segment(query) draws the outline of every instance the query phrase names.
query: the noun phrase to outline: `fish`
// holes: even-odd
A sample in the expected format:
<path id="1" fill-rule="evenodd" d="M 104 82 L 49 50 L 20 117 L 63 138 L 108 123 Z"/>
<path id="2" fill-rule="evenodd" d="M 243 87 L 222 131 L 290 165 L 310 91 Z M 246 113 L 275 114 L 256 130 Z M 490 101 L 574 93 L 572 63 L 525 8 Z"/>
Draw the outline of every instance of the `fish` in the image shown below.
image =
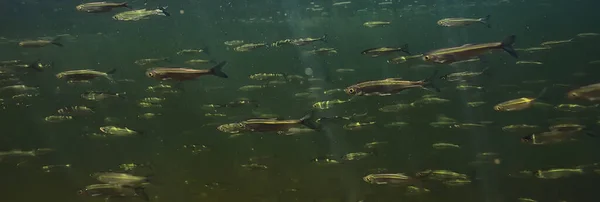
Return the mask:
<path id="1" fill-rule="evenodd" d="M 131 186 L 139 186 L 145 183 L 149 183 L 151 178 L 142 176 L 137 176 L 126 173 L 104 172 L 97 172 L 99 173 L 94 173 L 90 176 L 92 177 L 103 183 L 110 184 L 124 185 Z"/>
<path id="2" fill-rule="evenodd" d="M 264 43 L 250 43 L 248 44 L 244 44 L 240 46 L 235 47 L 234 50 L 234 51 L 241 52 L 247 52 L 258 48 L 265 47 L 268 45 Z"/>
<path id="3" fill-rule="evenodd" d="M 185 49 L 177 52 L 176 54 L 178 55 L 189 54 L 206 53 L 208 54 L 208 52 L 206 48 L 204 49 Z"/>
<path id="4" fill-rule="evenodd" d="M 467 175 L 448 170 L 424 170 L 426 171 L 417 172 L 415 176 L 427 178 L 433 180 L 444 181 L 460 179 L 463 180 L 469 179 Z"/>
<path id="5" fill-rule="evenodd" d="M 361 152 L 352 152 L 354 153 L 349 153 L 344 155 L 342 158 L 342 159 L 347 161 L 360 160 L 365 158 L 371 155 L 371 153 Z"/>
<path id="6" fill-rule="evenodd" d="M 28 40 L 19 42 L 18 44 L 20 47 L 29 48 L 37 48 L 44 47 L 50 45 L 54 45 L 59 47 L 63 47 L 63 44 L 62 44 L 58 42 L 59 38 L 56 38 L 52 40 Z"/>
<path id="7" fill-rule="evenodd" d="M 100 131 L 106 134 L 116 136 L 129 136 L 141 134 L 141 132 L 135 131 L 130 129 L 126 127 L 108 126 L 103 126 L 99 128 Z"/>
<path id="8" fill-rule="evenodd" d="M 136 21 L 140 20 L 149 19 L 149 17 L 154 15 L 159 16 L 164 16 L 168 17 L 172 15 L 166 11 L 167 7 L 160 7 L 156 9 L 141 9 L 122 12 L 117 14 L 112 17 L 114 20 L 125 21 Z"/>
<path id="9" fill-rule="evenodd" d="M 438 71 L 435 71 L 432 76 L 426 79 L 417 81 L 411 81 L 403 80 L 400 78 L 389 78 L 381 80 L 367 81 L 352 85 L 348 87 L 344 90 L 348 95 L 363 96 L 377 95 L 381 96 L 385 96 L 393 94 L 399 93 L 405 90 L 415 88 L 426 88 L 426 86 L 430 86 L 439 92 L 439 88 L 435 86 L 432 79 L 434 78 Z"/>
<path id="10" fill-rule="evenodd" d="M 526 109 L 531 107 L 535 101 L 539 98 L 545 93 L 547 88 L 544 88 L 536 98 L 526 97 L 510 100 L 500 103 L 494 106 L 493 109 L 496 111 L 505 111 L 503 112 L 512 111 L 518 111 Z"/>
<path id="11" fill-rule="evenodd" d="M 585 134 L 592 137 L 595 137 L 595 135 L 589 132 L 585 131 L 581 128 L 564 128 L 562 129 L 552 130 L 544 132 L 537 134 L 533 134 L 525 136 L 521 138 L 521 142 L 523 143 L 535 145 L 545 145 L 554 144 L 566 141 L 574 140 L 574 137 L 581 134 Z"/>
<path id="12" fill-rule="evenodd" d="M 592 101 L 592 102 L 600 100 L 600 83 L 596 83 L 598 84 L 593 84 L 585 86 L 580 87 L 576 89 L 572 90 L 567 93 L 567 97 L 570 99 L 581 99 L 585 100 Z"/>
<path id="13" fill-rule="evenodd" d="M 413 59 L 422 58 L 423 55 L 421 54 L 419 54 L 417 55 L 401 56 L 390 59 L 386 61 L 387 63 L 392 64 L 401 64 Z"/>
<path id="14" fill-rule="evenodd" d="M 294 39 L 289 41 L 290 44 L 298 46 L 301 46 L 310 44 L 314 42 L 321 41 L 326 42 L 327 35 L 323 35 L 322 37 L 318 38 L 309 38 L 311 37 L 306 38 Z"/>
<path id="15" fill-rule="evenodd" d="M 415 184 L 417 180 L 402 173 L 396 173 L 392 174 L 370 174 L 366 176 L 363 177 L 363 180 L 368 183 L 372 184 L 383 185 L 411 185 Z"/>
<path id="16" fill-rule="evenodd" d="M 438 21 L 437 22 L 438 25 L 446 27 L 453 27 L 466 26 L 474 24 L 482 24 L 488 27 L 489 28 L 491 28 L 491 24 L 489 23 L 490 15 L 485 16 L 487 17 L 479 18 L 445 18 Z"/>
<path id="17" fill-rule="evenodd" d="M 107 72 L 103 72 L 87 69 L 83 69 L 85 70 L 71 70 L 58 73 L 56 76 L 59 79 L 64 79 L 68 81 L 76 82 L 83 81 L 88 81 L 98 77 L 104 77 L 108 79 L 109 81 L 114 82 L 114 81 L 110 76 L 110 75 L 115 73 L 116 69 L 111 70 Z"/>
<path id="18" fill-rule="evenodd" d="M 47 122 L 54 123 L 58 123 L 63 122 L 68 120 L 72 120 L 73 118 L 72 116 L 56 115 L 52 115 L 44 118 L 45 121 Z"/>
<path id="19" fill-rule="evenodd" d="M 532 64 L 537 65 L 541 65 L 544 63 L 537 61 L 517 61 L 516 64 Z"/>
<path id="20" fill-rule="evenodd" d="M 579 168 L 560 168 L 558 169 L 543 170 L 539 170 L 534 174 L 536 178 L 545 179 L 556 179 L 568 177 L 576 175 L 580 175 L 584 174 L 584 170 Z"/>
<path id="21" fill-rule="evenodd" d="M 82 93 L 80 96 L 84 99 L 92 101 L 99 101 L 110 98 L 119 98 L 124 99 L 126 94 L 125 92 L 121 93 L 106 92 L 100 91 L 89 91 Z"/>
<path id="22" fill-rule="evenodd" d="M 310 121 L 313 113 L 310 113 L 299 119 L 289 120 L 282 120 L 275 118 L 260 118 L 250 119 L 240 122 L 236 123 L 224 124 L 217 127 L 219 131 L 230 133 L 237 133 L 241 131 L 248 132 L 270 132 L 287 131 L 291 128 L 295 127 L 298 125 L 303 125 L 314 130 L 318 130 L 318 128 L 315 124 Z"/>
<path id="23" fill-rule="evenodd" d="M 84 196 L 90 196 L 95 197 L 97 196 L 106 197 L 105 201 L 109 201 L 110 197 L 139 197 L 146 201 L 150 201 L 150 200 L 143 187 L 137 187 L 125 186 L 117 184 L 93 184 L 88 186 L 78 191 L 78 194 Z"/>
<path id="24" fill-rule="evenodd" d="M 113 8 L 118 8 L 123 7 L 127 8 L 132 9 L 128 4 L 127 2 L 120 3 L 102 2 L 89 2 L 91 3 L 87 3 L 81 4 L 76 6 L 76 10 L 81 12 L 92 13 L 97 13 L 108 12 L 112 11 Z"/>
<path id="25" fill-rule="evenodd" d="M 515 58 L 519 58 L 516 52 L 512 46 L 514 44 L 516 37 L 514 34 L 505 38 L 502 42 L 498 42 L 479 44 L 467 44 L 457 47 L 447 48 L 435 50 L 425 53 L 422 59 L 425 61 L 437 63 L 442 64 L 448 64 L 460 61 L 471 59 L 478 56 L 483 54 L 491 50 L 500 49 L 505 51 Z"/>
<path id="26" fill-rule="evenodd" d="M 184 63 L 192 65 L 198 64 L 215 63 L 215 61 L 213 60 L 196 59 L 195 59 L 191 59 L 193 60 L 188 60 L 184 62 Z"/>
<path id="27" fill-rule="evenodd" d="M 408 44 L 405 44 L 401 47 L 385 47 L 373 48 L 367 49 L 362 51 L 361 54 L 365 55 L 369 55 L 372 57 L 377 57 L 386 54 L 388 54 L 396 52 L 403 52 L 409 55 L 413 55 L 409 52 L 408 48 Z"/>
<path id="28" fill-rule="evenodd" d="M 135 61 L 134 64 L 138 65 L 143 66 L 150 64 L 152 64 L 160 62 L 170 61 L 171 60 L 167 57 L 162 57 L 164 58 L 152 58 L 140 59 Z"/>
<path id="29" fill-rule="evenodd" d="M 600 36 L 600 33 L 580 33 L 575 36 L 582 37 L 595 37 Z"/>
<path id="30" fill-rule="evenodd" d="M 338 51 L 334 48 L 320 48 L 318 49 L 304 52 L 305 54 L 312 55 L 323 55 L 336 54 L 337 52 Z"/>
<path id="31" fill-rule="evenodd" d="M 544 42 L 543 42 L 539 45 L 544 46 L 557 45 L 559 44 L 570 43 L 575 39 L 573 38 L 565 40 L 548 41 Z"/>
<path id="32" fill-rule="evenodd" d="M 508 132 L 523 132 L 527 131 L 538 130 L 540 127 L 536 125 L 521 124 L 517 124 L 515 125 L 509 125 L 502 127 L 502 130 Z"/>
<path id="33" fill-rule="evenodd" d="M 459 145 L 448 143 L 435 143 L 431 146 L 435 149 L 459 149 L 460 147 Z"/>
<path id="34" fill-rule="evenodd" d="M 242 45 L 244 42 L 244 40 L 233 40 L 229 41 L 225 41 L 224 44 L 228 46 L 235 46 Z"/>
<path id="35" fill-rule="evenodd" d="M 363 23 L 363 25 L 370 28 L 374 27 L 378 27 L 391 25 L 391 22 L 387 21 L 371 21 Z"/>
<path id="36" fill-rule="evenodd" d="M 228 78 L 228 75 L 221 71 L 222 69 L 228 62 L 224 61 L 209 69 L 205 69 L 197 70 L 199 69 L 177 68 L 155 68 L 149 69 L 146 73 L 147 76 L 158 80 L 173 80 L 178 81 L 193 80 L 201 76 L 208 75 L 212 75 L 223 78 Z"/>
<path id="37" fill-rule="evenodd" d="M 86 115 L 93 114 L 94 112 L 94 111 L 86 106 L 74 106 L 70 107 L 66 107 L 58 110 L 57 112 L 62 115 Z"/>
<path id="38" fill-rule="evenodd" d="M 37 92 L 39 88 L 40 87 L 34 87 L 23 85 L 12 85 L 8 86 L 5 86 L 1 88 L 0 89 L 0 93 L 9 92 L 16 94 L 22 93 L 33 92 Z"/>

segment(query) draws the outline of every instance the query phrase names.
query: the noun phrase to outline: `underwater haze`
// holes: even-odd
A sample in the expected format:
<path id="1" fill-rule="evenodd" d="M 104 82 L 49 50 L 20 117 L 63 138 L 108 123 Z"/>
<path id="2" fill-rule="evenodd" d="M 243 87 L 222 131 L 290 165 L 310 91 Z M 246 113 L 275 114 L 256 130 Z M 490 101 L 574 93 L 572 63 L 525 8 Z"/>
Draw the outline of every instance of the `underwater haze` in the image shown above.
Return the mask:
<path id="1" fill-rule="evenodd" d="M 257 202 L 396 202 L 400 201 L 447 202 L 598 202 L 597 188 L 600 184 L 600 77 L 600 12 L 600 2 L 589 0 L 329 0 L 325 1 L 265 0 L 210 1 L 206 0 L 138 0 L 122 2 L 43 0 L 0 0 L 0 195 L 2 202 L 158 201 Z"/>

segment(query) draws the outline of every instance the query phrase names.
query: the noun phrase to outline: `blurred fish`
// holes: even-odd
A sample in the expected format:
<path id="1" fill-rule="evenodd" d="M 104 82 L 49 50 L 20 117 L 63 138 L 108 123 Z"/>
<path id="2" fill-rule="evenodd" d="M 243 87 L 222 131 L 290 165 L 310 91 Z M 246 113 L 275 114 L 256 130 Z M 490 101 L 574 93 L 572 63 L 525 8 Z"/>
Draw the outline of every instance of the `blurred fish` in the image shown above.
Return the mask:
<path id="1" fill-rule="evenodd" d="M 312 118 L 312 113 L 306 115 L 300 119 L 292 120 L 281 120 L 274 118 L 263 118 L 251 119 L 247 120 L 237 123 L 224 124 L 217 127 L 219 131 L 231 133 L 246 132 L 269 132 L 286 131 L 294 127 L 299 125 L 303 125 L 316 130 L 317 126 L 309 120 Z"/>
<path id="2" fill-rule="evenodd" d="M 517 61 L 516 64 L 532 64 L 537 65 L 541 65 L 544 63 L 537 61 Z"/>
<path id="3" fill-rule="evenodd" d="M 396 173 L 394 174 L 370 174 L 366 176 L 363 177 L 363 180 L 368 183 L 372 184 L 383 185 L 405 185 L 420 184 L 417 179 L 408 176 L 402 173 Z"/>
<path id="4" fill-rule="evenodd" d="M 57 112 L 62 115 L 86 115 L 93 114 L 94 112 L 94 111 L 86 106 L 74 106 L 70 107 L 66 107 L 58 110 Z"/>
<path id="5" fill-rule="evenodd" d="M 149 17 L 154 15 L 159 16 L 170 16 L 170 14 L 165 10 L 169 7 L 160 7 L 156 9 L 143 9 L 127 11 L 119 13 L 113 16 L 114 21 L 115 20 L 124 21 L 135 21 L 149 19 Z"/>
<path id="6" fill-rule="evenodd" d="M 82 12 L 93 13 L 110 12 L 114 8 L 126 7 L 127 8 L 132 9 L 132 8 L 128 6 L 127 2 L 120 3 L 100 2 L 89 2 L 91 3 L 86 3 L 76 6 L 76 10 Z"/>
<path id="7" fill-rule="evenodd" d="M 107 126 L 103 126 L 99 128 L 101 132 L 102 132 L 109 135 L 118 136 L 129 136 L 141 134 L 139 133 L 141 132 L 135 131 L 125 127 Z"/>
<path id="8" fill-rule="evenodd" d="M 573 129 L 569 129 L 553 130 L 537 134 L 532 134 L 521 138 L 521 142 L 529 144 L 538 145 L 544 145 L 560 143 L 561 142 L 574 140 L 575 136 L 582 134 L 585 134 L 592 137 L 596 136 L 579 128 L 575 128 Z"/>
<path id="9" fill-rule="evenodd" d="M 516 36 L 512 35 L 503 40 L 502 42 L 487 43 L 481 44 L 466 44 L 462 46 L 435 50 L 425 53 L 422 59 L 426 61 L 443 64 L 448 64 L 460 61 L 471 59 L 478 56 L 483 54 L 491 50 L 502 49 L 517 59 L 518 55 L 512 46 L 514 44 Z"/>
<path id="10" fill-rule="evenodd" d="M 147 76 L 158 80 L 171 80 L 180 81 L 193 80 L 201 76 L 208 75 L 212 75 L 217 76 L 223 78 L 228 78 L 228 76 L 220 70 L 228 63 L 224 61 L 218 64 L 210 69 L 204 69 L 200 70 L 196 69 L 180 68 L 155 68 L 149 69 L 146 73 Z"/>
<path id="11" fill-rule="evenodd" d="M 431 146 L 435 149 L 459 149 L 460 147 L 459 145 L 448 143 L 435 143 Z"/>
<path id="12" fill-rule="evenodd" d="M 204 53 L 208 53 L 207 49 L 206 48 L 204 49 L 186 49 L 179 51 L 176 53 L 177 55 L 188 54 L 193 54 Z"/>
<path id="13" fill-rule="evenodd" d="M 409 60 L 420 58 L 424 55 L 421 54 L 417 54 L 419 55 L 402 56 L 397 57 L 387 60 L 387 63 L 392 64 L 401 64 L 407 62 Z"/>
<path id="14" fill-rule="evenodd" d="M 587 37 L 595 37 L 600 36 L 600 33 L 580 33 L 576 35 L 576 36 L 584 38 Z"/>
<path id="15" fill-rule="evenodd" d="M 235 47 L 234 50 L 238 52 L 247 52 L 258 48 L 265 47 L 268 45 L 264 43 L 250 43 L 248 44 L 244 44 L 240 46 Z"/>
<path id="16" fill-rule="evenodd" d="M 311 55 L 325 55 L 336 54 L 337 52 L 338 51 L 334 48 L 320 48 L 318 49 L 313 50 L 309 51 L 307 51 L 304 53 Z"/>
<path id="17" fill-rule="evenodd" d="M 371 21 L 363 23 L 363 25 L 370 28 L 375 27 L 379 27 L 391 25 L 391 22 L 387 21 Z"/>
<path id="18" fill-rule="evenodd" d="M 437 22 L 438 25 L 448 27 L 453 27 L 466 26 L 474 24 L 478 24 L 480 23 L 485 25 L 489 28 L 491 28 L 491 24 L 489 23 L 490 15 L 485 16 L 487 17 L 481 18 L 448 18 L 442 19 Z"/>
<path id="19" fill-rule="evenodd" d="M 318 38 L 309 38 L 311 37 L 306 38 L 294 39 L 289 41 L 290 44 L 298 46 L 301 46 L 310 44 L 314 42 L 321 41 L 326 42 L 327 35 L 323 35 L 322 37 Z"/>
<path id="20" fill-rule="evenodd" d="M 69 120 L 71 120 L 74 118 L 71 116 L 66 116 L 52 115 L 44 118 L 45 121 L 48 122 L 53 123 L 57 123 Z"/>
<path id="21" fill-rule="evenodd" d="M 382 80 L 378 80 L 362 82 L 348 87 L 345 90 L 346 93 L 350 95 L 363 96 L 372 96 L 370 95 L 386 96 L 398 93 L 408 89 L 417 88 L 425 89 L 428 85 L 439 91 L 432 81 L 438 71 L 436 71 L 428 78 L 423 80 L 415 81 L 410 81 L 402 80 L 399 78 L 389 78 Z"/>
<path id="22" fill-rule="evenodd" d="M 162 57 L 164 58 L 154 58 L 140 59 L 135 61 L 134 63 L 138 65 L 143 66 L 151 64 L 154 64 L 160 62 L 170 61 L 171 60 L 167 57 Z"/>
<path id="23" fill-rule="evenodd" d="M 349 153 L 344 155 L 342 158 L 343 160 L 350 161 L 360 160 L 365 158 L 371 155 L 370 153 L 362 152 L 352 152 L 354 153 Z"/>
<path id="24" fill-rule="evenodd" d="M 523 133 L 527 132 L 531 132 L 539 129 L 540 127 L 536 125 L 521 124 L 517 124 L 515 125 L 509 125 L 502 127 L 502 130 L 508 132 L 523 132 Z"/>
<path id="25" fill-rule="evenodd" d="M 372 57 L 377 57 L 383 55 L 392 53 L 397 52 L 403 52 L 409 55 L 411 55 L 411 54 L 408 49 L 408 44 L 405 44 L 401 47 L 383 47 L 373 48 L 367 49 L 362 51 L 361 54 L 365 55 L 369 55 Z"/>
<path id="26" fill-rule="evenodd" d="M 94 184 L 86 186 L 84 189 L 78 191 L 78 195 L 97 197 L 95 196 L 106 197 L 105 201 L 109 201 L 110 198 L 115 197 L 139 197 L 146 201 L 150 201 L 149 197 L 145 192 L 143 187 L 137 187 L 125 186 L 117 184 Z"/>
<path id="27" fill-rule="evenodd" d="M 544 46 L 557 45 L 559 44 L 570 43 L 575 39 L 573 38 L 567 40 L 563 40 L 549 41 L 543 42 L 539 45 Z"/>
<path id="28" fill-rule="evenodd" d="M 38 89 L 38 87 L 32 87 L 24 85 L 11 85 L 9 86 L 5 86 L 1 88 L 0 89 L 0 93 L 8 92 L 16 94 L 32 92 L 36 92 Z"/>
<path id="29" fill-rule="evenodd" d="M 92 101 L 99 101 L 104 100 L 110 98 L 119 98 L 124 99 L 126 94 L 125 92 L 121 93 L 104 92 L 100 91 L 88 91 L 86 92 L 81 94 L 81 97 L 84 99 Z"/>
<path id="30" fill-rule="evenodd" d="M 598 84 L 593 84 L 577 88 L 568 92 L 568 98 L 573 99 L 583 99 L 594 102 L 595 101 L 600 100 L 600 83 L 596 83 Z"/>
<path id="31" fill-rule="evenodd" d="M 188 60 L 183 63 L 193 65 L 200 64 L 215 63 L 215 61 L 213 60 L 196 59 L 195 59 L 191 59 L 193 60 Z"/>
<path id="32" fill-rule="evenodd" d="M 59 38 L 56 38 L 52 40 L 32 40 L 22 41 L 17 44 L 21 47 L 28 48 L 37 48 L 44 47 L 48 45 L 54 45 L 59 47 L 63 47 L 63 45 L 62 44 L 58 42 Z"/>
<path id="33" fill-rule="evenodd" d="M 126 173 L 104 172 L 100 172 L 98 173 L 94 173 L 90 176 L 92 177 L 103 183 L 112 184 L 122 185 L 127 186 L 139 186 L 150 181 L 150 177 L 137 176 Z"/>
<path id="34" fill-rule="evenodd" d="M 535 177 L 542 179 L 556 179 L 570 177 L 576 175 L 580 175 L 584 174 L 584 173 L 583 169 L 577 169 L 563 168 L 559 168 L 557 169 L 543 170 L 539 170 L 535 173 Z"/>
<path id="35" fill-rule="evenodd" d="M 242 45 L 244 42 L 244 40 L 233 40 L 229 41 L 225 41 L 224 44 L 228 46 L 235 46 Z"/>
<path id="36" fill-rule="evenodd" d="M 56 76 L 59 79 L 63 79 L 63 78 L 68 81 L 84 81 L 91 80 L 98 77 L 104 77 L 111 81 L 111 82 L 115 82 L 114 81 L 110 76 L 110 75 L 115 73 L 117 69 L 114 69 L 106 73 L 88 69 L 83 69 L 85 70 L 71 70 L 58 73 Z"/>

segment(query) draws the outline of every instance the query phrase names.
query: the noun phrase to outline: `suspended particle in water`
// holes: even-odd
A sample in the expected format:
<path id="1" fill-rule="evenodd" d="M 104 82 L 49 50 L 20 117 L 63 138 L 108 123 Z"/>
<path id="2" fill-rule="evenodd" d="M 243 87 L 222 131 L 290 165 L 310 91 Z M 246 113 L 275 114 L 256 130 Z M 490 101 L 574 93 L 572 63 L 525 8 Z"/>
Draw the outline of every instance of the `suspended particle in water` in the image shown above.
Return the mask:
<path id="1" fill-rule="evenodd" d="M 312 68 L 305 68 L 305 74 L 308 76 L 312 76 L 313 75 L 313 71 Z"/>
<path id="2" fill-rule="evenodd" d="M 184 14 L 186 12 L 184 10 L 180 10 L 179 12 L 180 14 Z"/>

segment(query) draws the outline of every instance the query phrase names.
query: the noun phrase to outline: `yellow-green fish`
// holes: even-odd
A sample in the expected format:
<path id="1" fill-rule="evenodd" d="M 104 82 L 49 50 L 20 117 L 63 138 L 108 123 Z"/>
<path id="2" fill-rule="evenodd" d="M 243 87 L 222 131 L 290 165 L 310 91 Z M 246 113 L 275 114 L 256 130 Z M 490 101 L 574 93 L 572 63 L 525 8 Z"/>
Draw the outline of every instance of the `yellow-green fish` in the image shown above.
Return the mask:
<path id="1" fill-rule="evenodd" d="M 503 40 L 502 42 L 498 42 L 479 44 L 467 44 L 457 47 L 447 48 L 435 50 L 425 53 L 422 59 L 426 61 L 442 64 L 448 64 L 460 61 L 471 59 L 478 56 L 488 52 L 491 50 L 500 49 L 504 50 L 512 56 L 518 58 L 517 52 L 513 49 L 512 45 L 514 44 L 516 37 L 515 35 L 511 35 Z"/>

